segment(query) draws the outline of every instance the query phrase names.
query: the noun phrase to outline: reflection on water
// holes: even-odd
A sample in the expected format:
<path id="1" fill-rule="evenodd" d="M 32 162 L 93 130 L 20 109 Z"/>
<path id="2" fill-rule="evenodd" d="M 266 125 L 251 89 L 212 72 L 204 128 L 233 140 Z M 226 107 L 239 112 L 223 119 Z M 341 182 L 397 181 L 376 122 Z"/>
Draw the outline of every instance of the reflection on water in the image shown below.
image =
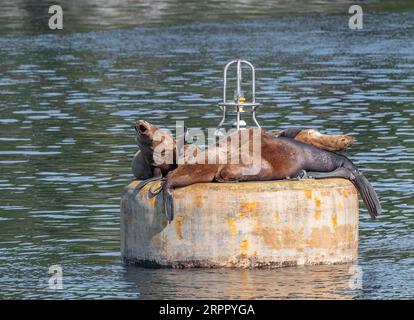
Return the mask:
<path id="1" fill-rule="evenodd" d="M 321 298 L 326 299 L 350 299 L 356 297 L 357 292 L 349 289 L 350 274 L 348 265 L 334 266 L 334 273 L 331 266 L 324 266 L 283 268 L 279 270 L 206 270 L 199 269 L 189 270 L 152 270 L 130 267 L 125 271 L 125 280 L 130 283 L 135 283 L 140 293 L 140 297 L 146 299 L 155 299 L 161 297 L 168 299 L 190 299 L 196 297 L 202 299 L 313 299 Z"/>
<path id="2" fill-rule="evenodd" d="M 277 16 L 248 1 L 234 3 L 236 10 L 253 12 L 249 20 L 216 19 L 222 2 L 206 2 L 207 9 L 199 8 L 183 19 L 200 19 L 196 22 L 179 23 L 183 18 L 171 9 L 178 1 L 161 1 L 146 6 L 152 18 L 137 27 L 124 5 L 107 1 L 95 7 L 93 1 L 85 2 L 93 11 L 96 21 L 69 12 L 65 18 L 70 30 L 59 34 L 44 34 L 43 20 L 36 20 L 32 10 L 40 10 L 34 1 L 5 1 L 5 8 L 19 19 L 0 19 L 0 95 L 0 297 L 9 298 L 112 298 L 312 298 L 414 298 L 413 176 L 412 169 L 414 142 L 413 116 L 414 94 L 414 11 L 384 11 L 365 15 L 364 30 L 356 33 L 348 29 L 346 15 L 311 15 Z M 135 149 L 132 123 L 137 118 L 144 118 L 172 130 L 176 120 L 185 120 L 188 127 L 215 128 L 221 117 L 215 106 L 221 97 L 223 65 L 235 57 L 243 57 L 253 62 L 257 69 L 258 100 L 265 105 L 259 110 L 259 122 L 267 128 L 282 128 L 290 125 L 314 127 L 326 132 L 353 134 L 357 141 L 348 154 L 364 171 L 377 190 L 385 213 L 375 222 L 369 220 L 365 209 L 361 208 L 359 263 L 363 271 L 363 289 L 352 290 L 348 288 L 349 266 L 290 268 L 275 271 L 199 270 L 159 270 L 125 267 L 121 265 L 119 253 L 119 201 L 123 186 L 132 178 L 128 167 Z M 58 292 L 48 290 L 48 267 L 53 264 L 62 264 L 65 290 Z M 289 12 L 282 2 L 271 3 L 275 11 Z M 34 35 L 25 35 L 24 26 L 38 26 Z M 327 11 L 335 12 L 344 2 L 326 5 Z M 302 1 L 305 6 L 316 8 L 321 1 Z M 115 29 L 79 33 L 74 31 L 92 30 L 103 27 Z M 99 18 L 113 11 L 113 19 Z M 157 20 L 167 22 L 168 26 L 156 24 Z"/>
<path id="3" fill-rule="evenodd" d="M 336 13 L 347 15 L 350 6 L 356 4 L 355 0 L 297 0 L 293 2 L 282 0 L 235 0 L 231 1 L 213 0 L 206 1 L 190 0 L 73 0 L 55 0 L 53 4 L 61 4 L 64 15 L 64 32 L 83 31 L 89 31 L 97 29 L 109 29 L 140 25 L 168 25 L 198 21 L 215 20 L 224 20 L 228 22 L 261 18 L 276 17 L 292 15 L 320 15 Z M 36 33 L 51 32 L 48 28 L 48 20 L 51 15 L 48 12 L 48 7 L 52 4 L 49 0 L 2 0 L 2 9 L 0 13 L 1 28 L 0 34 L 21 33 L 31 34 Z M 414 3 L 410 0 L 398 0 L 394 1 L 382 0 L 371 0 L 364 2 L 357 3 L 362 6 L 365 12 L 372 12 L 388 10 L 397 12 L 414 9 Z"/>

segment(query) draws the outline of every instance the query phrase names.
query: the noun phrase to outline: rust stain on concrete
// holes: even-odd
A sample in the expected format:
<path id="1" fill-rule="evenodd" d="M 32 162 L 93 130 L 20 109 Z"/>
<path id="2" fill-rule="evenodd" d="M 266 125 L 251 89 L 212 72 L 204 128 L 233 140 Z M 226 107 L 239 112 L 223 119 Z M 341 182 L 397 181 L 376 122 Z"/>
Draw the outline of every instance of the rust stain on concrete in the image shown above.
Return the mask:
<path id="1" fill-rule="evenodd" d="M 320 219 L 321 215 L 322 215 L 322 211 L 320 210 L 315 210 L 314 215 L 316 219 Z"/>
<path id="2" fill-rule="evenodd" d="M 345 239 L 353 239 L 355 236 L 355 228 L 350 225 L 343 225 L 336 227 L 333 233 L 330 227 L 324 226 L 320 228 L 313 228 L 310 237 L 308 241 L 308 245 L 313 248 L 332 248 L 336 246 L 342 246 L 348 244 Z"/>
<path id="3" fill-rule="evenodd" d="M 241 254 L 243 255 L 247 255 L 249 246 L 249 243 L 247 238 L 246 238 L 244 239 L 243 239 L 240 246 Z"/>
<path id="4" fill-rule="evenodd" d="M 329 228 L 325 226 L 324 226 L 320 228 L 313 228 L 311 234 L 310 238 L 308 243 L 310 247 L 316 248 L 328 248 L 332 246 L 335 240 L 335 235 L 333 235 Z"/>
<path id="5" fill-rule="evenodd" d="M 194 203 L 197 208 L 200 208 L 202 206 L 203 200 L 203 195 L 201 194 L 196 194 L 194 198 Z"/>
<path id="6" fill-rule="evenodd" d="M 254 201 L 248 201 L 250 202 L 246 202 L 240 203 L 239 216 L 241 217 L 245 217 L 251 215 L 256 215 L 258 214 L 256 208 L 257 210 L 257 203 Z"/>
<path id="7" fill-rule="evenodd" d="M 275 219 L 274 219 L 276 224 L 279 224 L 281 221 L 281 217 L 279 213 L 276 213 L 275 215 Z"/>
<path id="8" fill-rule="evenodd" d="M 175 222 L 175 227 L 178 238 L 181 240 L 183 239 L 182 228 L 183 220 L 184 220 L 183 216 L 178 216 L 174 218 Z"/>
<path id="9" fill-rule="evenodd" d="M 182 191 L 184 190 L 178 189 L 174 191 L 174 198 L 177 199 L 184 199 L 185 197 L 185 193 Z"/>
<path id="10" fill-rule="evenodd" d="M 230 232 L 231 235 L 234 236 L 237 234 L 237 229 L 234 219 L 235 218 L 229 217 L 227 218 L 227 222 Z"/>
<path id="11" fill-rule="evenodd" d="M 312 200 L 312 190 L 306 190 L 304 191 L 305 193 L 306 198 L 310 200 L 311 198 Z"/>
<path id="12" fill-rule="evenodd" d="M 154 198 L 148 198 L 148 204 L 153 207 L 155 207 L 156 203 L 156 197 L 152 197 Z"/>
<path id="13" fill-rule="evenodd" d="M 267 247 L 271 249 L 283 249 L 281 248 L 297 249 L 301 247 L 303 243 L 304 233 L 304 229 L 300 228 L 299 230 L 295 230 L 289 227 L 274 228 L 269 226 L 263 227 L 262 223 L 258 223 L 252 233 L 257 236 L 260 236 Z"/>
<path id="14" fill-rule="evenodd" d="M 332 224 L 335 229 L 337 226 L 337 216 L 335 215 L 333 215 L 331 219 L 332 219 Z"/>
<path id="15" fill-rule="evenodd" d="M 321 205 L 321 200 L 319 198 L 315 198 L 315 206 L 317 206 L 317 207 Z"/>

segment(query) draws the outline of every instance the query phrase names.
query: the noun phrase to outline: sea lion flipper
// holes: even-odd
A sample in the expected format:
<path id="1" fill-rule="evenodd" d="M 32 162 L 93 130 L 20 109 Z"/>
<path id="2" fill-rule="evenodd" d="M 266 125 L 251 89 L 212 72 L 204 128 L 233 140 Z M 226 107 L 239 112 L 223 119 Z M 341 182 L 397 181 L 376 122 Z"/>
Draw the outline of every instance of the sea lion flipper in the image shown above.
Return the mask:
<path id="1" fill-rule="evenodd" d="M 141 181 L 136 187 L 133 192 L 135 197 L 149 182 L 156 181 L 162 179 L 162 175 L 158 175 L 160 176 L 155 176 L 145 180 Z"/>
<path id="2" fill-rule="evenodd" d="M 299 180 L 310 179 L 313 177 L 309 176 L 308 172 L 306 170 L 302 169 L 298 174 L 296 178 L 293 178 Z"/>
<path id="3" fill-rule="evenodd" d="M 168 222 L 171 223 L 171 222 L 174 218 L 174 208 L 173 197 L 171 189 L 167 186 L 166 188 L 164 184 L 163 192 L 164 208 Z"/>
<path id="4" fill-rule="evenodd" d="M 354 185 L 359 192 L 364 203 L 372 219 L 374 219 L 381 214 L 382 209 L 376 193 L 372 186 L 369 182 L 361 173 L 356 170 L 352 170 L 342 167 L 330 172 L 307 172 L 307 175 L 314 178 L 342 178 L 349 179 Z"/>
<path id="5" fill-rule="evenodd" d="M 294 139 L 303 129 L 299 127 L 289 127 L 289 128 L 277 130 L 273 130 L 266 132 L 272 136 L 277 137 L 275 138 L 284 137 Z"/>
<path id="6" fill-rule="evenodd" d="M 165 179 L 159 179 L 160 183 L 156 190 L 154 192 L 153 187 L 152 185 L 148 190 L 148 198 L 151 199 L 160 194 L 163 189 L 163 184 L 165 183 Z"/>
<path id="7" fill-rule="evenodd" d="M 355 177 L 351 171 L 345 168 L 341 167 L 329 172 L 314 172 L 310 171 L 306 172 L 306 176 L 310 178 L 314 178 L 318 179 L 325 178 L 343 178 L 351 180 L 353 180 Z"/>
<path id="8" fill-rule="evenodd" d="M 278 132 L 277 135 L 278 137 L 295 138 L 303 129 L 299 127 L 288 127 L 290 128 L 283 129 L 283 130 Z"/>
<path id="9" fill-rule="evenodd" d="M 345 150 L 351 146 L 354 142 L 354 138 L 350 136 L 344 135 L 339 135 L 321 134 L 318 130 L 312 129 L 306 129 L 299 132 L 294 138 L 294 139 L 314 146 L 321 149 L 331 151 L 341 151 Z"/>

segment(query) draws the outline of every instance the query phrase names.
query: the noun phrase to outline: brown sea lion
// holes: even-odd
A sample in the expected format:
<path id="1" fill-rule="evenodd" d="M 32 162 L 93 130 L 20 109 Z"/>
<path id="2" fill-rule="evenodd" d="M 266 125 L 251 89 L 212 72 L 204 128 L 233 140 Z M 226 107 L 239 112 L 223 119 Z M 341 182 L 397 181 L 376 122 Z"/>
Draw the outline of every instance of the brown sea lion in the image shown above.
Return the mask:
<path id="1" fill-rule="evenodd" d="M 143 180 L 136 188 L 135 192 L 139 192 L 148 182 L 160 179 L 176 167 L 174 158 L 175 142 L 171 135 L 168 133 L 164 132 L 155 126 L 143 120 L 138 120 L 135 124 L 136 138 L 139 150 L 135 155 L 132 162 L 132 171 L 135 177 Z"/>
<path id="2" fill-rule="evenodd" d="M 176 167 L 174 157 L 175 141 L 170 134 L 161 130 L 157 127 L 143 120 L 138 120 L 135 125 L 136 137 L 139 151 L 134 158 L 132 168 L 135 176 L 140 179 L 146 179 L 155 176 L 164 175 Z M 171 161 L 161 161 L 164 159 L 168 159 Z M 162 159 L 159 161 L 156 159 Z"/>
<path id="3" fill-rule="evenodd" d="M 132 161 L 132 172 L 136 178 L 142 180 L 135 189 L 135 193 L 138 193 L 148 182 L 158 180 L 165 176 L 169 172 L 177 167 L 177 152 L 176 141 L 172 135 L 167 132 L 161 130 L 157 127 L 144 120 L 137 120 L 135 124 L 136 139 L 139 149 Z M 194 145 L 184 145 L 182 151 L 189 156 L 184 158 L 184 162 L 188 162 L 191 157 L 195 157 L 202 150 Z M 180 138 L 179 136 L 178 141 L 185 140 Z"/>
<path id="4" fill-rule="evenodd" d="M 138 179 L 146 180 L 147 179 L 160 176 L 160 171 L 163 176 L 176 167 L 176 142 L 172 136 L 146 121 L 142 120 L 138 120 L 135 124 L 135 128 L 139 150 L 134 156 L 132 163 L 132 173 Z M 352 137 L 344 135 L 324 135 L 314 129 L 293 128 L 283 130 L 271 133 L 273 135 L 277 137 L 286 137 L 307 143 L 324 150 L 333 151 L 342 151 L 352 145 L 354 141 Z M 154 160 L 154 151 L 159 145 L 162 149 L 162 143 L 167 151 L 172 149 L 166 144 L 173 144 L 172 156 L 175 162 L 172 164 L 158 166 Z M 154 136 L 158 133 L 162 140 L 154 141 Z M 184 151 L 186 152 L 190 146 L 184 144 Z M 195 155 L 202 150 L 195 148 Z M 165 153 L 163 156 L 166 157 Z"/>
<path id="5" fill-rule="evenodd" d="M 180 165 L 168 174 L 162 188 L 165 210 L 168 220 L 172 221 L 174 216 L 173 195 L 173 189 L 197 183 L 219 181 L 217 182 L 275 180 L 284 179 L 288 177 L 309 177 L 320 178 L 337 177 L 349 179 L 355 186 L 359 192 L 372 218 L 380 214 L 381 208 L 378 198 L 373 188 L 366 178 L 361 174 L 351 160 L 344 156 L 329 151 L 323 150 L 303 142 L 284 137 L 276 137 L 266 133 L 262 130 L 255 128 L 248 129 L 249 139 L 253 139 L 254 130 L 259 130 L 260 142 L 260 153 L 253 152 L 252 157 L 259 156 L 260 162 L 254 161 L 250 163 L 230 164 L 187 164 Z M 255 174 L 246 174 L 247 170 L 254 169 Z M 208 147 L 201 156 L 207 157 Z M 249 147 L 249 154 L 253 151 L 250 142 Z M 234 148 L 228 154 L 235 152 Z"/>

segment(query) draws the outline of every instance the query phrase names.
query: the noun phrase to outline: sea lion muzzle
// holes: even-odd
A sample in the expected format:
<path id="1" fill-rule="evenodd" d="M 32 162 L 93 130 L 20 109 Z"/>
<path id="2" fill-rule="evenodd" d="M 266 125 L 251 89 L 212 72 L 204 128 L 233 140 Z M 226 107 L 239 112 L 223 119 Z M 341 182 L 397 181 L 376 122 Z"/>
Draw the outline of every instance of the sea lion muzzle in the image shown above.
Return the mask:
<path id="1" fill-rule="evenodd" d="M 137 127 L 135 128 L 137 129 L 139 133 L 143 134 L 148 131 L 147 130 L 147 129 L 144 125 L 140 125 Z"/>
<path id="2" fill-rule="evenodd" d="M 149 124 L 147 123 L 143 120 L 140 120 L 136 122 L 134 127 L 137 134 L 142 135 L 144 135 L 148 133 L 149 131 Z"/>

